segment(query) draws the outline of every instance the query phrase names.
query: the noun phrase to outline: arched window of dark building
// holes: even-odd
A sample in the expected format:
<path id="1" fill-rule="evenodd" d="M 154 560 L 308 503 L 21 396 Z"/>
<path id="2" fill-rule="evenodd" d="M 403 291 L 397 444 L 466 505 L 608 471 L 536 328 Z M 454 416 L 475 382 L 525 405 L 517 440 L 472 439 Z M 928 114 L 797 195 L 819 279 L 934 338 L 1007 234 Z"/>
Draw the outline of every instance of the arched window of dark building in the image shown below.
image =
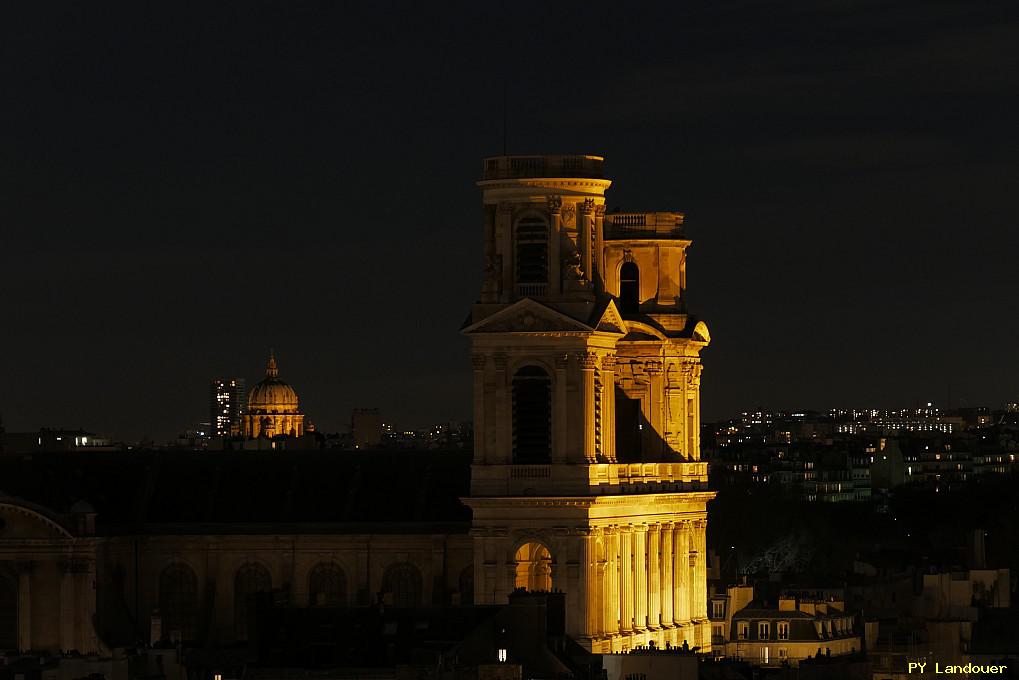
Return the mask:
<path id="1" fill-rule="evenodd" d="M 637 313 L 639 310 L 639 290 L 640 286 L 639 277 L 639 269 L 636 263 L 632 262 L 625 262 L 620 269 L 620 294 L 619 299 L 621 313 Z"/>
<path id="2" fill-rule="evenodd" d="M 234 585 L 234 607 L 236 636 L 238 640 L 247 640 L 254 618 L 255 599 L 257 594 L 271 591 L 271 575 L 265 567 L 256 563 L 249 563 L 240 567 L 235 576 Z"/>
<path id="3" fill-rule="evenodd" d="M 392 565 L 386 571 L 383 578 L 382 592 L 391 596 L 393 607 L 419 607 L 422 602 L 422 576 L 420 570 L 414 565 L 405 562 Z"/>
<path id="4" fill-rule="evenodd" d="M 512 387 L 513 433 L 513 463 L 534 464 L 547 463 L 551 461 L 551 381 L 547 372 L 539 366 L 526 366 L 517 371 L 513 378 Z"/>
<path id="5" fill-rule="evenodd" d="M 315 566 L 308 575 L 309 606 L 336 607 L 346 605 L 346 580 L 344 572 L 338 565 L 330 563 L 323 563 Z"/>
<path id="6" fill-rule="evenodd" d="M 163 639 L 169 641 L 187 641 L 195 639 L 198 613 L 198 580 L 192 568 L 185 563 L 176 563 L 168 566 L 161 573 L 159 579 L 159 608 L 162 621 Z"/>

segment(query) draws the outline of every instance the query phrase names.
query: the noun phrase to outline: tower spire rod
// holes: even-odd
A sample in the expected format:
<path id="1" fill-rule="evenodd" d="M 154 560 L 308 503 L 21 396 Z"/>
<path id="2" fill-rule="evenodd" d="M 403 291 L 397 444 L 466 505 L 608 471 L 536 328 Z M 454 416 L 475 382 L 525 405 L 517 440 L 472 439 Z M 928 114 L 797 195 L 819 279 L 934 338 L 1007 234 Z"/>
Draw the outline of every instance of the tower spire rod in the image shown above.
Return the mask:
<path id="1" fill-rule="evenodd" d="M 278 370 L 273 348 L 270 348 L 269 358 L 267 364 L 266 375 L 270 378 L 276 378 L 278 375 Z"/>

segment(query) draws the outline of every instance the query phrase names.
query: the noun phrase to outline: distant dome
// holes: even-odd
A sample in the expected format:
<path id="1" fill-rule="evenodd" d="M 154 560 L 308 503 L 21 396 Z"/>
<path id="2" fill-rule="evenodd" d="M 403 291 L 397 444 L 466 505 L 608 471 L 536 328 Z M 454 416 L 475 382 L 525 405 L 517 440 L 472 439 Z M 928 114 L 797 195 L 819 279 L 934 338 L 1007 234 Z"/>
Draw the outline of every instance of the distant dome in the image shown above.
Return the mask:
<path id="1" fill-rule="evenodd" d="M 252 388 L 248 397 L 248 414 L 298 413 L 298 398 L 295 391 L 285 382 L 279 379 L 277 365 L 274 355 L 270 352 L 266 372 L 266 377 Z"/>

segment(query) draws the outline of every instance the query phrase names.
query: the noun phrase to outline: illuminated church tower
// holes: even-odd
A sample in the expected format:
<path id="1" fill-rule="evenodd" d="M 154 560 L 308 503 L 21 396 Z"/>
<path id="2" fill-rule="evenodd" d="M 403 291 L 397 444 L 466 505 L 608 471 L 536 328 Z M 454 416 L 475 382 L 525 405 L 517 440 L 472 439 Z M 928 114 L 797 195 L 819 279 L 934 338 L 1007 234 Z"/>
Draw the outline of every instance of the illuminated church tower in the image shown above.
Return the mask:
<path id="1" fill-rule="evenodd" d="M 708 329 L 686 312 L 686 248 L 682 213 L 606 213 L 602 158 L 594 156 L 507 156 L 485 159 L 482 181 L 485 272 L 481 296 L 462 331 L 470 338 L 473 359 L 475 449 L 469 505 L 473 511 L 475 601 L 479 604 L 504 602 L 514 588 L 565 591 L 567 600 L 567 632 L 594 652 L 618 651 L 649 643 L 711 647 L 706 607 L 706 504 L 715 494 L 707 489 L 707 464 L 699 460 L 699 351 L 709 343 Z"/>

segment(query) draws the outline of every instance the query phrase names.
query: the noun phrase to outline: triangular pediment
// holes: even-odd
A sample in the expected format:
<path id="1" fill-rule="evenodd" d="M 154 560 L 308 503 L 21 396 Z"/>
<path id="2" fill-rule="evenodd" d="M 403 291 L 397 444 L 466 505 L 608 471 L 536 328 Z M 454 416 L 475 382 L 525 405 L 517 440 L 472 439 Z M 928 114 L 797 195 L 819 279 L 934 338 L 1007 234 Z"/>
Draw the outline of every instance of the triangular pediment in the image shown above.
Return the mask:
<path id="1" fill-rule="evenodd" d="M 563 313 L 528 298 L 524 298 L 504 309 L 473 324 L 462 329 L 463 334 L 516 332 L 523 333 L 566 332 L 592 332 L 593 328 Z"/>
<path id="2" fill-rule="evenodd" d="M 614 302 L 610 299 L 604 310 L 595 326 L 598 331 L 603 332 L 616 333 L 624 335 L 628 332 L 627 324 L 622 318 Z"/>

